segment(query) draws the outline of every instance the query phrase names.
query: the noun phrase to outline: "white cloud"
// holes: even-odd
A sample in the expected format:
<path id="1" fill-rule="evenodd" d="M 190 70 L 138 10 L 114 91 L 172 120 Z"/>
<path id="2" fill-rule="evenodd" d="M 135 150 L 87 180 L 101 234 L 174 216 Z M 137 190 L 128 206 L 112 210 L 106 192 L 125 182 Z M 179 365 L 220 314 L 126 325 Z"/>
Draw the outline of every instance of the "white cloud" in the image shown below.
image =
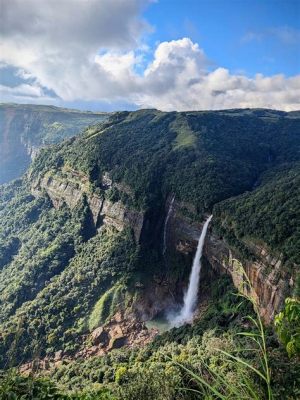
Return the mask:
<path id="1" fill-rule="evenodd" d="M 138 47 L 143 33 L 149 30 L 149 26 L 141 17 L 141 11 L 149 0 L 25 0 L 11 0 L 1 2 L 1 26 L 0 61 L 8 65 L 12 65 L 24 71 L 27 77 L 35 78 L 39 84 L 55 91 L 58 96 L 66 100 L 96 98 L 107 97 L 109 93 L 105 72 L 101 66 L 94 61 L 99 50 L 108 48 L 112 51 L 125 51 Z"/>
<path id="2" fill-rule="evenodd" d="M 204 70 L 208 62 L 202 50 L 188 39 L 183 40 L 161 43 L 155 53 L 155 57 L 152 63 L 146 70 L 141 91 L 136 101 L 139 105 L 145 107 L 150 106 L 166 110 L 180 110 L 219 109 L 241 107 L 263 107 L 287 110 L 300 109 L 300 75 L 292 78 L 286 78 L 282 75 L 276 75 L 269 78 L 259 74 L 253 78 L 249 78 L 244 75 L 234 75 L 224 68 L 218 68 L 212 71 Z"/>
<path id="3" fill-rule="evenodd" d="M 14 89 L 2 87 L 2 101 L 8 97 L 19 101 L 22 97 L 52 101 L 43 88 L 53 91 L 63 101 L 100 101 L 133 103 L 142 107 L 155 107 L 163 110 L 214 109 L 242 107 L 267 107 L 287 110 L 300 109 L 300 76 L 287 78 L 282 75 L 266 77 L 259 74 L 252 78 L 242 74 L 231 74 L 229 70 L 221 67 L 210 70 L 210 63 L 203 50 L 188 38 L 160 43 L 155 49 L 152 60 L 145 66 L 145 54 L 149 60 L 149 49 L 143 41 L 143 35 L 151 29 L 141 17 L 142 8 L 151 0 L 26 0 L 2 1 L 2 39 L 0 45 L 0 64 L 12 66 L 19 69 L 18 75 L 31 81 Z"/>

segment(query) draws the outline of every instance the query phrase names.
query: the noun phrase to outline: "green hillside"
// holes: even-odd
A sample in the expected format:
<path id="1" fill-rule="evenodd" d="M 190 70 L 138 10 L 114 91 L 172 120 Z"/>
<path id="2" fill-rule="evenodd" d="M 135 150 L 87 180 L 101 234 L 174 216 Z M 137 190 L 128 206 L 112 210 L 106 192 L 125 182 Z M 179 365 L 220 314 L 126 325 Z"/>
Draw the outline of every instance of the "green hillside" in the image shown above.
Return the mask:
<path id="1" fill-rule="evenodd" d="M 179 201 L 193 204 L 196 210 L 196 218 L 200 218 L 206 212 L 211 212 L 214 205 L 228 198 L 247 192 L 242 198 L 255 196 L 256 191 L 251 192 L 257 186 L 261 197 L 266 203 L 266 218 L 273 219 L 273 213 L 280 214 L 284 210 L 277 228 L 285 236 L 283 223 L 290 223 L 292 215 L 296 213 L 295 219 L 299 218 L 299 212 L 297 183 L 299 178 L 299 168 L 297 162 L 300 158 L 300 120 L 297 113 L 288 113 L 261 110 L 245 111 L 240 110 L 212 112 L 164 113 L 152 110 L 144 110 L 133 113 L 118 113 L 106 123 L 70 144 L 59 145 L 53 150 L 45 150 L 32 166 L 31 179 L 35 179 L 49 171 L 54 174 L 63 176 L 64 165 L 79 171 L 89 177 L 94 186 L 101 190 L 101 176 L 105 171 L 109 171 L 113 180 L 127 184 L 131 189 L 131 196 L 123 192 L 113 194 L 116 200 L 120 197 L 124 203 L 141 211 L 153 207 L 159 208 L 168 193 L 173 193 Z M 269 220 L 263 220 L 253 234 L 279 250 L 281 245 L 281 239 L 266 233 L 270 228 Z M 182 134 L 182 120 L 194 137 L 193 143 L 178 147 L 178 135 Z M 284 188 L 277 191 L 276 185 L 290 186 L 290 182 L 284 182 L 276 176 L 281 167 L 286 169 L 280 174 L 285 180 L 285 170 L 289 170 L 291 175 L 290 195 Z M 266 170 L 275 176 L 273 186 L 265 185 L 268 178 L 262 179 Z M 289 257 L 298 257 L 299 246 L 286 250 Z M 287 196 L 294 205 L 294 210 L 286 204 Z M 242 209 L 243 218 L 249 221 L 249 216 Z M 291 236 L 296 234 L 295 226 L 290 231 Z M 253 218 L 261 218 L 258 211 Z M 241 202 L 246 208 L 249 202 Z M 268 189 L 269 199 L 264 196 Z M 260 189 L 259 184 L 264 184 L 264 189 Z M 254 220 L 253 225 L 259 224 Z"/>
<path id="2" fill-rule="evenodd" d="M 138 400 L 221 399 L 189 372 L 205 377 L 225 399 L 267 399 L 267 382 L 252 369 L 261 369 L 262 348 L 250 338 L 258 338 L 257 327 L 246 316 L 257 317 L 250 301 L 241 302 L 228 275 L 224 276 L 211 269 L 208 255 L 215 250 L 217 240 L 230 248 L 234 256 L 245 262 L 261 262 L 251 250 L 251 245 L 260 244 L 272 257 L 280 257 L 281 272 L 295 284 L 283 297 L 296 296 L 299 282 L 300 170 L 300 114 L 256 109 L 207 112 L 166 113 L 155 110 L 115 113 L 108 119 L 85 129 L 82 135 L 42 149 L 24 177 L 0 188 L 0 367 L 5 370 L 35 360 L 51 360 L 58 356 L 59 362 L 45 375 L 52 381 L 21 377 L 11 372 L 3 374 L 2 385 L 12 391 L 35 387 L 37 400 L 47 390 L 59 398 L 89 399 Z M 116 344 L 133 333 L 146 334 L 141 327 L 145 318 L 160 317 L 161 308 L 155 313 L 151 307 L 157 299 L 182 301 L 184 286 L 189 275 L 192 253 L 180 253 L 176 238 L 170 238 L 168 254 L 171 260 L 168 264 L 161 249 L 167 207 L 173 195 L 176 203 L 172 224 L 193 229 L 201 224 L 208 213 L 214 214 L 210 231 L 212 248 L 207 248 L 204 260 L 202 290 L 199 300 L 199 316 L 194 325 L 175 328 L 155 338 L 144 337 L 143 346 L 130 343 L 119 351 Z M 271 323 L 263 340 L 269 355 L 274 399 L 296 399 L 300 392 L 296 357 L 298 342 L 293 343 L 290 360 Z M 114 330 L 114 335 L 92 358 L 85 350 L 93 347 L 93 333 L 95 328 L 108 327 Z M 243 367 L 228 359 L 224 351 L 236 355 L 244 361 Z M 125 321 L 131 329 L 125 334 L 118 331 Z M 55 141 L 51 132 L 48 143 Z M 266 274 L 270 273 L 271 264 L 266 267 Z M 246 353 L 252 345 L 256 351 Z M 237 336 L 243 330 L 250 334 Z M 244 368 L 247 361 L 253 368 Z M 228 382 L 237 389 L 229 389 Z"/>
<path id="3" fill-rule="evenodd" d="M 225 201 L 219 204 L 215 208 L 215 215 L 218 219 L 222 233 L 230 240 L 234 241 L 239 239 L 251 239 L 258 242 L 262 241 L 269 245 L 273 252 L 283 254 L 285 260 L 293 270 L 293 265 L 300 265 L 300 229 L 299 225 L 300 215 L 300 168 L 299 163 L 295 164 L 291 163 L 275 169 L 262 175 L 257 188 L 240 196 Z"/>

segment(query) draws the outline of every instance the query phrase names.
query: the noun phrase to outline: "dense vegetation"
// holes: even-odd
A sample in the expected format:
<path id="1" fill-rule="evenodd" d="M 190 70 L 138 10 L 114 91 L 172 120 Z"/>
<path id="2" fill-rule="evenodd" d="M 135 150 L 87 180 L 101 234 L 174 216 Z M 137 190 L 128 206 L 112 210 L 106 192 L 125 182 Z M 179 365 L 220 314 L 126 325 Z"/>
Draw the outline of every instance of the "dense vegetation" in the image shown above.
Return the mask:
<path id="1" fill-rule="evenodd" d="M 205 212 L 211 212 L 214 205 L 224 200 L 258 187 L 256 191 L 243 195 L 235 217 L 242 220 L 236 223 L 245 231 L 264 241 L 274 249 L 285 252 L 290 260 L 296 262 L 299 255 L 299 245 L 296 225 L 299 220 L 299 192 L 296 187 L 299 180 L 299 168 L 297 162 L 300 158 L 300 120 L 297 113 L 288 113 L 261 110 L 245 111 L 241 110 L 214 112 L 163 113 L 155 110 L 144 110 L 132 113 L 117 113 L 107 122 L 89 131 L 86 135 L 66 144 L 59 145 L 54 149 L 45 150 L 33 165 L 32 178 L 40 176 L 51 169 L 56 175 L 66 165 L 87 175 L 97 188 L 101 185 L 101 177 L 104 172 L 109 171 L 114 181 L 125 183 L 131 188 L 132 196 L 119 195 L 124 202 L 139 209 L 159 208 L 168 193 L 175 193 L 176 199 L 193 205 L 198 219 Z M 281 167 L 290 171 L 290 180 L 293 180 L 293 188 L 285 189 L 291 183 L 276 179 Z M 253 219 L 251 229 L 249 214 L 254 210 L 246 196 L 252 199 L 253 205 L 259 195 L 261 200 L 256 203 L 256 210 L 260 209 Z M 262 174 L 266 171 L 274 175 L 273 186 L 265 185 L 268 178 L 262 179 Z M 239 200 L 233 200 L 233 210 Z M 261 218 L 261 214 L 266 209 L 265 218 Z M 270 220 L 276 225 L 276 234 Z M 285 247 L 281 242 L 283 237 L 285 241 Z M 293 208 L 289 207 L 293 201 Z M 262 200 L 264 205 L 260 207 Z M 269 195 L 265 196 L 267 190 Z"/>
<path id="2" fill-rule="evenodd" d="M 0 368 L 11 367 L 33 359 L 52 355 L 59 349 L 72 357 L 85 343 L 86 337 L 92 330 L 105 323 L 118 309 L 130 307 L 140 286 L 147 293 L 149 282 L 166 278 L 174 284 L 185 276 L 183 255 L 174 256 L 167 272 L 161 250 L 161 242 L 166 200 L 172 194 L 181 205 L 183 214 L 191 221 L 202 221 L 204 214 L 214 212 L 213 229 L 245 257 L 250 257 L 248 243 L 264 244 L 274 255 L 283 254 L 283 268 L 289 267 L 291 275 L 296 276 L 299 268 L 300 174 L 300 114 L 264 110 L 234 110 L 215 112 L 164 113 L 154 110 L 116 113 L 108 120 L 85 130 L 83 135 L 43 149 L 24 178 L 0 187 Z M 244 351 L 251 343 L 251 338 L 235 334 L 247 328 L 252 334 L 255 327 L 242 317 L 254 313 L 249 304 L 239 307 L 240 300 L 229 293 L 233 290 L 226 279 L 218 281 L 206 291 L 214 300 L 197 324 L 173 330 L 162 335 L 145 348 L 114 351 L 104 356 L 63 365 L 51 373 L 51 380 L 20 377 L 12 371 L 3 374 L 1 396 L 11 391 L 13 398 L 30 398 L 34 395 L 38 399 L 53 394 L 56 398 L 129 400 L 213 398 L 208 388 L 190 375 L 204 376 L 220 390 L 220 381 L 231 382 L 237 389 L 246 390 L 241 383 L 249 382 L 258 399 L 264 398 L 266 389 L 258 377 L 218 352 L 217 348 L 233 353 L 255 366 L 261 362 L 258 353 Z M 271 329 L 267 337 L 275 398 L 295 399 L 299 395 L 296 362 L 288 359 L 284 348 L 280 344 Z M 145 221 L 140 241 L 135 238 L 132 226 L 119 231 L 113 224 L 93 221 L 87 196 L 92 193 L 113 203 L 121 200 L 128 211 L 137 210 L 143 214 Z M 86 191 L 73 208 L 62 202 L 56 205 L 40 185 L 44 176 L 62 183 L 68 182 Z M 285 330 L 278 322 L 278 335 L 287 349 L 294 346 L 289 355 L 296 357 L 298 328 Z M 282 325 L 287 321 L 293 327 L 287 310 L 281 317 Z M 232 399 L 250 399 L 248 391 L 239 398 L 236 391 Z M 114 185 L 108 189 L 103 175 L 109 176 Z M 223 375 L 215 379 L 220 369 Z"/>
<path id="3" fill-rule="evenodd" d="M 94 113 L 71 110 L 50 106 L 9 104 L 0 104 L 0 184 L 7 182 L 22 175 L 29 165 L 31 153 L 35 152 L 38 147 L 60 142 L 66 138 L 79 134 L 86 126 L 94 124 L 106 118 L 106 113 Z"/>
<path id="4" fill-rule="evenodd" d="M 269 246 L 273 254 L 283 254 L 283 260 L 293 268 L 293 265 L 300 265 L 300 227 L 299 223 L 300 217 L 300 163 L 285 165 L 263 175 L 259 186 L 252 191 L 244 193 L 240 196 L 224 201 L 216 206 L 214 214 L 217 219 L 216 221 L 220 226 L 219 230 L 223 234 L 236 246 L 235 240 L 247 242 L 249 240 L 260 243 L 261 242 Z"/>
<path id="5" fill-rule="evenodd" d="M 11 371 L 3 376 L 2 383 L 5 390 L 20 395 L 25 392 L 25 399 L 30 399 L 30 393 L 36 393 L 36 399 L 50 399 L 54 392 L 57 399 L 140 400 L 195 400 L 205 398 L 223 398 L 218 396 L 210 397 L 210 393 L 206 386 L 197 381 L 197 376 L 204 377 L 208 383 L 214 385 L 214 390 L 222 392 L 225 399 L 254 399 L 254 391 L 260 400 L 265 397 L 265 386 L 263 380 L 259 378 L 250 370 L 227 357 L 225 353 L 229 352 L 244 361 L 260 369 L 260 358 L 259 348 L 254 346 L 250 336 L 257 333 L 254 323 L 250 325 L 246 315 L 254 316 L 251 303 L 245 302 L 240 307 L 240 298 L 236 296 L 228 278 L 223 278 L 213 284 L 213 296 L 216 301 L 211 302 L 201 319 L 192 326 L 187 325 L 181 328 L 174 329 L 161 335 L 149 345 L 139 349 L 116 350 L 102 357 L 96 357 L 64 364 L 53 370 L 48 378 L 36 377 L 22 378 Z M 297 359 L 289 359 L 283 349 L 278 343 L 271 329 L 266 336 L 270 369 L 272 377 L 272 390 L 274 399 L 297 399 L 300 393 L 299 366 Z M 249 336 L 242 336 L 238 334 L 247 327 Z M 230 395 L 226 390 L 228 383 L 234 387 Z M 221 370 L 224 381 L 217 382 Z"/>
<path id="6" fill-rule="evenodd" d="M 1 311 L 0 320 L 2 324 L 1 357 L 2 363 L 9 357 L 13 363 L 33 356 L 37 351 L 43 355 L 50 353 L 59 348 L 74 350 L 76 346 L 75 338 L 88 328 L 88 316 L 98 299 L 117 279 L 126 279 L 126 274 L 134 268 L 136 253 L 136 248 L 130 232 L 119 233 L 112 228 L 107 228 L 90 238 L 86 206 L 82 204 L 71 212 L 68 208 L 54 209 L 46 198 L 34 199 L 18 181 L 2 189 L 4 203 L 0 202 L 0 213 L 1 221 L 0 236 L 2 252 L 0 261 L 3 267 L 0 271 L 1 280 Z M 14 240 L 20 245 L 14 247 L 14 257 L 12 251 Z"/>

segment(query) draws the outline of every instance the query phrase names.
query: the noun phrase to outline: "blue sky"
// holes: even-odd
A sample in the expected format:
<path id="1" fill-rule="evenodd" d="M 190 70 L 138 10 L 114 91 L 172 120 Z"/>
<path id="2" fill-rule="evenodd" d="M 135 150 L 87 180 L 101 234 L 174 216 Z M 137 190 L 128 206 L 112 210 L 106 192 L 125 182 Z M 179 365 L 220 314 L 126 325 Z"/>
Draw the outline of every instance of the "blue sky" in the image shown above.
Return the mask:
<path id="1" fill-rule="evenodd" d="M 274 0 L 270 1 L 262 0 L 162 0 L 151 5 L 144 14 L 146 18 L 155 28 L 154 32 L 148 38 L 150 45 L 154 46 L 155 42 L 177 39 L 185 36 L 189 37 L 195 42 L 199 43 L 213 63 L 229 68 L 232 72 L 243 71 L 250 76 L 259 72 L 265 74 L 274 74 L 283 73 L 289 77 L 300 72 L 300 57 L 299 53 L 300 39 L 300 1 L 290 0 Z"/>
<path id="2" fill-rule="evenodd" d="M 86 109 L 103 110 L 135 109 L 142 107 L 153 107 L 165 110 L 216 109 L 239 107 L 264 107 L 291 110 L 300 109 L 300 2 L 295 0 L 157 0 L 42 0 L 27 0 L 23 2 L 12 0 L 2 3 L 0 54 L 0 91 L 1 101 L 50 104 Z"/>

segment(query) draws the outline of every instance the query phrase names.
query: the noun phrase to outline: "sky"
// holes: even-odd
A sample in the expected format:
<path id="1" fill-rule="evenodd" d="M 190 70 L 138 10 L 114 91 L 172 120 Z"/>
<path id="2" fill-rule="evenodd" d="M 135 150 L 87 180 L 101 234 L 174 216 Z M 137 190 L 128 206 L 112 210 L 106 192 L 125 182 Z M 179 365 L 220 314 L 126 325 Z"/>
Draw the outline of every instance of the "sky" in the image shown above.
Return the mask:
<path id="1" fill-rule="evenodd" d="M 179 111 L 255 107 L 273 108 L 287 111 L 300 109 L 300 0 L 83 0 L 0 0 L 0 102 L 46 104 L 97 111 L 132 110 L 140 108 L 155 108 L 167 111 L 175 110 Z"/>

